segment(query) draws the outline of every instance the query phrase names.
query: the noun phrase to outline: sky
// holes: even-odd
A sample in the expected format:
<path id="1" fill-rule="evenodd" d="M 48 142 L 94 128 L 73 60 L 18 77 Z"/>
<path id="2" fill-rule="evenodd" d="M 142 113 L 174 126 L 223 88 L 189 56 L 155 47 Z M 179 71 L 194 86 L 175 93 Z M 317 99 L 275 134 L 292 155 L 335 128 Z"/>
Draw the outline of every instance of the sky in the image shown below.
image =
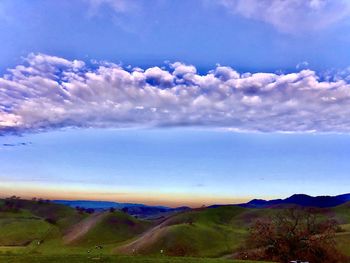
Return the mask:
<path id="1" fill-rule="evenodd" d="M 171 205 L 195 205 L 221 203 L 235 203 L 255 198 L 286 197 L 294 193 L 305 193 L 315 195 L 344 193 L 349 189 L 348 168 L 347 162 L 350 125 L 348 118 L 350 111 L 350 55 L 348 48 L 350 41 L 350 2 L 345 0 L 177 0 L 104 0 L 48 1 L 0 0 L 0 192 L 30 197 L 38 194 L 51 198 L 127 201 Z"/>

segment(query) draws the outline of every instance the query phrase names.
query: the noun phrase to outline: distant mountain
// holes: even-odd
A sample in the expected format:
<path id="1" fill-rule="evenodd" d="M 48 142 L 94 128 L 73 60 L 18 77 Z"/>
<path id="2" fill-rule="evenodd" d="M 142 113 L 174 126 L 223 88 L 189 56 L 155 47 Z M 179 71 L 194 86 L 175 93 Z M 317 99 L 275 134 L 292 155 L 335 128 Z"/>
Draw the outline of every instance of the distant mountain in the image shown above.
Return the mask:
<path id="1" fill-rule="evenodd" d="M 123 203 L 104 201 L 68 200 L 53 200 L 54 203 L 60 204 L 72 207 L 79 207 L 87 209 L 91 208 L 98 211 L 102 211 L 110 209 L 112 207 L 119 210 L 123 210 L 129 214 L 141 218 L 159 218 L 173 213 L 187 211 L 191 208 L 184 206 L 182 207 L 172 208 L 164 206 L 150 206 L 143 204 L 127 203 Z M 308 207 L 317 207 L 321 208 L 334 207 L 350 201 L 350 194 L 346 194 L 334 196 L 317 196 L 315 197 L 304 194 L 295 194 L 285 199 L 276 199 L 270 200 L 254 199 L 246 203 L 240 204 L 238 206 L 246 208 L 268 208 L 280 205 L 286 205 L 290 204 Z M 212 205 L 211 208 L 219 207 L 224 205 Z"/>
<path id="2" fill-rule="evenodd" d="M 0 199 L 0 246 L 9 247 L 15 249 L 19 248 L 25 257 L 30 252 L 46 255 L 55 249 L 57 250 L 58 262 L 73 255 L 77 250 L 91 252 L 92 256 L 106 253 L 121 254 L 138 255 L 157 256 L 162 249 L 165 256 L 218 257 L 229 254 L 227 258 L 231 257 L 245 246 L 250 227 L 256 220 L 279 214 L 279 210 L 267 208 L 259 209 L 251 209 L 233 205 L 219 206 L 215 208 L 203 207 L 179 213 L 167 214 L 170 208 L 146 206 L 142 204 L 131 204 L 132 210 L 127 212 L 145 215 L 151 213 L 155 219 L 164 216 L 161 220 L 144 220 L 120 211 L 101 211 L 91 214 L 71 207 L 67 205 L 83 205 L 90 208 L 105 207 L 112 205 L 126 205 L 121 203 L 92 201 L 56 201 L 62 204 L 39 200 L 25 200 L 16 198 Z M 332 208 L 321 208 L 314 212 L 318 219 L 333 219 L 340 223 L 339 228 L 340 232 L 335 240 L 341 249 L 347 254 L 350 240 L 350 212 L 349 203 Z M 268 202 L 273 203 L 279 203 L 285 200 L 280 199 L 271 201 L 259 200 L 250 201 L 251 205 L 264 205 Z M 297 195 L 287 199 L 291 201 L 309 199 L 309 196 Z M 342 195 L 337 198 L 343 201 L 349 199 L 349 195 Z M 286 209 L 288 205 L 270 206 Z M 5 258 L 2 262 L 15 262 Z M 166 257 L 163 262 L 171 262 Z M 83 257 L 79 262 L 86 262 Z M 157 214 L 158 210 L 163 212 Z"/>
<path id="3" fill-rule="evenodd" d="M 284 199 L 265 200 L 259 199 L 254 199 L 247 203 L 241 204 L 238 206 L 249 208 L 266 208 L 271 207 L 277 205 L 287 204 L 291 204 L 303 206 L 308 207 L 320 207 L 318 208 L 334 207 L 350 201 L 350 194 L 346 194 L 334 196 L 317 196 L 315 197 L 303 194 L 296 194 Z"/>
<path id="4" fill-rule="evenodd" d="M 166 214 L 183 211 L 190 210 L 190 208 L 185 206 L 176 208 L 172 208 L 164 206 L 149 206 L 144 204 L 126 203 L 122 203 L 106 201 L 98 201 L 76 200 L 55 200 L 52 202 L 59 204 L 69 206 L 74 208 L 77 207 L 88 209 L 90 208 L 98 211 L 102 211 L 107 210 L 113 208 L 120 210 L 124 209 L 123 210 L 129 214 L 135 216 L 142 218 L 149 218 L 160 217 Z"/>

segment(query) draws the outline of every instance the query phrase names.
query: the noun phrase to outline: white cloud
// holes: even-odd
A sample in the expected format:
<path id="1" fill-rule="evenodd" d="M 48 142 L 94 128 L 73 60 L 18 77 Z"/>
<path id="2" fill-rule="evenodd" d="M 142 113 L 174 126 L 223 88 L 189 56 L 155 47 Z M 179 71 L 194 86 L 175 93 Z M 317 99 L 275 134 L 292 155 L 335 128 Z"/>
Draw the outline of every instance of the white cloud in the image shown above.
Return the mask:
<path id="1" fill-rule="evenodd" d="M 260 97 L 258 96 L 243 96 L 242 100 L 241 101 L 245 104 L 251 106 L 257 105 L 261 103 L 262 101 Z"/>
<path id="2" fill-rule="evenodd" d="M 181 77 L 187 74 L 195 74 L 197 71 L 195 67 L 191 65 L 185 65 L 179 62 L 177 62 L 170 65 L 174 68 L 173 76 L 174 75 L 180 77 Z"/>
<path id="3" fill-rule="evenodd" d="M 158 67 L 153 67 L 146 70 L 143 75 L 148 81 L 153 83 L 153 85 L 163 86 L 164 85 L 170 85 L 173 83 L 174 77 L 174 76 L 167 71 L 165 70 L 163 70 Z"/>
<path id="4" fill-rule="evenodd" d="M 315 30 L 325 28 L 341 20 L 350 15 L 350 1 L 346 0 L 220 0 L 220 3 L 226 7 L 235 14 L 238 14 L 246 18 L 261 21 L 270 24 L 282 32 L 295 33 L 303 31 Z"/>
<path id="5" fill-rule="evenodd" d="M 82 61 L 72 60 L 41 54 L 30 54 L 23 64 L 11 69 L 0 80 L 0 133 L 15 132 L 30 132 L 67 127 L 155 127 L 178 126 L 195 126 L 213 128 L 223 128 L 236 131 L 287 132 L 350 132 L 350 124 L 348 120 L 350 113 L 350 99 L 349 70 L 333 76 L 321 77 L 311 70 L 302 70 L 291 74 L 251 73 L 240 74 L 230 67 L 219 66 L 205 74 L 199 74 L 194 66 L 178 62 L 170 65 L 168 69 L 153 67 L 143 70 L 136 68 L 128 70 L 112 63 L 97 63 L 91 68 Z"/>

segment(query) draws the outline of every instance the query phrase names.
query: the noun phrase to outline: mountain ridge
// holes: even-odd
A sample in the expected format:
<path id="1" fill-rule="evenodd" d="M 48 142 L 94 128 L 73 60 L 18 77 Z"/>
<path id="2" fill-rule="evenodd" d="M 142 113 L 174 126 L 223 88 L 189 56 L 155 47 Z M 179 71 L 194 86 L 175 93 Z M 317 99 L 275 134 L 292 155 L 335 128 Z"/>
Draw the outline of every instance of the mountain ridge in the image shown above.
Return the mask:
<path id="1" fill-rule="evenodd" d="M 275 205 L 285 205 L 290 204 L 303 206 L 308 207 L 316 207 L 321 208 L 334 207 L 345 203 L 350 201 L 350 193 L 344 194 L 333 196 L 326 195 L 322 196 L 312 196 L 305 194 L 295 194 L 291 196 L 284 199 L 274 199 L 270 200 L 258 199 L 254 199 L 246 203 L 238 204 L 238 206 L 249 208 L 266 208 L 271 207 Z"/>
<path id="2" fill-rule="evenodd" d="M 135 216 L 142 218 L 156 217 L 160 217 L 170 213 L 184 211 L 192 209 L 186 206 L 175 207 L 175 208 L 163 206 L 153 206 L 144 204 L 132 203 L 122 203 L 110 201 L 101 201 L 79 200 L 54 200 L 51 202 L 58 204 L 65 205 L 74 208 L 79 207 L 87 209 L 93 209 L 97 211 L 104 211 L 112 208 L 120 210 L 123 210 L 129 214 Z"/>
<path id="3" fill-rule="evenodd" d="M 333 196 L 328 195 L 314 196 L 303 194 L 295 194 L 283 199 L 273 199 L 269 200 L 261 199 L 253 199 L 246 203 L 236 204 L 228 204 L 212 205 L 207 207 L 234 206 L 238 206 L 246 208 L 267 208 L 279 205 L 296 205 L 308 207 L 316 207 L 321 208 L 334 207 L 350 201 L 350 193 Z M 91 208 L 100 211 L 108 210 L 109 208 L 113 208 L 121 210 L 124 209 L 131 215 L 145 218 L 155 216 L 161 216 L 168 213 L 190 210 L 192 208 L 185 206 L 175 207 L 175 208 L 164 206 L 156 206 L 134 203 L 122 203 L 110 201 L 101 201 L 79 200 L 53 200 L 54 203 L 66 205 L 74 208 L 78 206 L 85 208 Z"/>

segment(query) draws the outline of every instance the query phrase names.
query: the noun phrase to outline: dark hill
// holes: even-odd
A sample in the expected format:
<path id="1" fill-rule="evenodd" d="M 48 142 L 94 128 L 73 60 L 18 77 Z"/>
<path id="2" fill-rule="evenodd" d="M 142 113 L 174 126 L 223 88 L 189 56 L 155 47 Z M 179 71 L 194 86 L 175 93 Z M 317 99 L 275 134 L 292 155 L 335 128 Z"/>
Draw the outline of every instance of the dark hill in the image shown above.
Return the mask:
<path id="1" fill-rule="evenodd" d="M 296 194 L 284 199 L 265 200 L 259 199 L 254 199 L 249 202 L 244 204 L 240 204 L 239 206 L 249 208 L 266 208 L 278 205 L 291 204 L 308 207 L 320 207 L 318 208 L 334 207 L 345 203 L 350 201 L 350 194 L 346 194 L 335 196 L 317 196 L 315 197 L 304 194 Z"/>

